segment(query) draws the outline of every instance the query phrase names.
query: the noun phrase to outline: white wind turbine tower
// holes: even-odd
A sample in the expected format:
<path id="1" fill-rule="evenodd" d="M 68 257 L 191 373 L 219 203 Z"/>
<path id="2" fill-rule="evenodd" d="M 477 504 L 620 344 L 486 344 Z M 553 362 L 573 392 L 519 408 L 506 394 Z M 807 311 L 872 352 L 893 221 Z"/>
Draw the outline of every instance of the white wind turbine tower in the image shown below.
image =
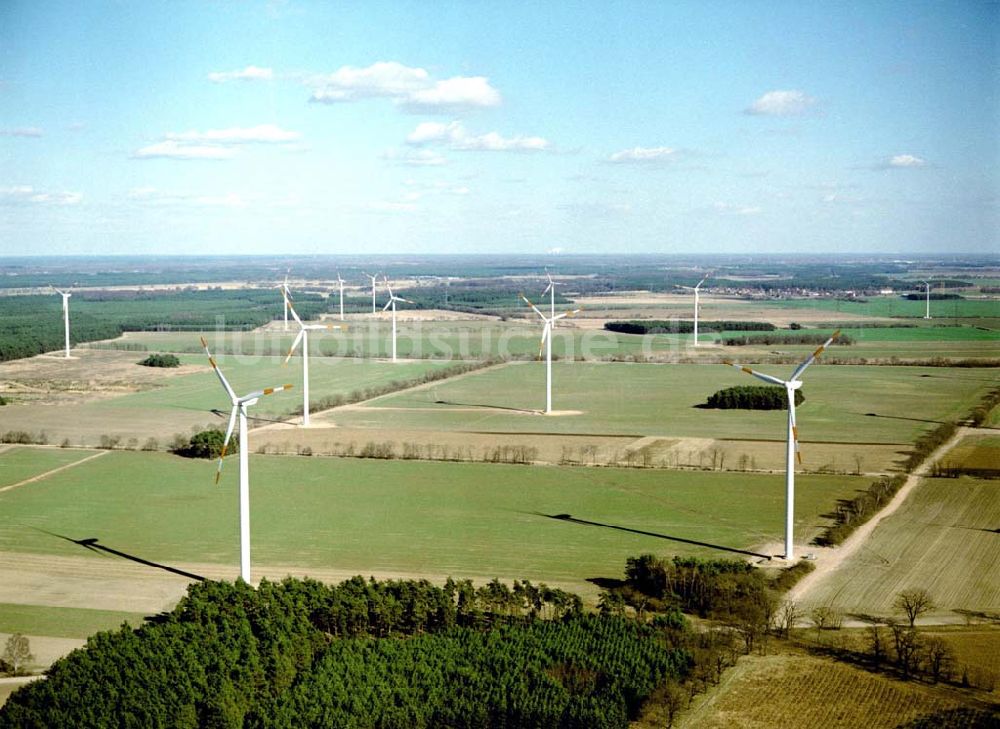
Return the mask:
<path id="1" fill-rule="evenodd" d="M 724 362 L 768 383 L 785 387 L 788 409 L 786 443 L 786 508 L 785 531 L 785 559 L 791 561 L 794 557 L 793 539 L 795 459 L 798 454 L 798 436 L 795 413 L 795 392 L 802 384 L 799 378 L 807 367 L 839 336 L 841 330 L 837 330 L 826 342 L 806 358 L 794 371 L 790 379 L 786 381 L 728 361 Z"/>
<path id="2" fill-rule="evenodd" d="M 700 287 L 707 279 L 712 274 L 706 274 L 700 282 L 695 287 L 683 286 L 679 286 L 680 288 L 694 292 L 694 311 L 693 334 L 694 346 L 699 346 L 699 303 Z"/>
<path id="3" fill-rule="evenodd" d="M 521 298 L 534 310 L 543 321 L 544 325 L 540 345 L 539 356 L 541 356 L 541 348 L 545 346 L 546 358 L 546 401 L 545 414 L 551 414 L 552 408 L 552 330 L 557 320 L 579 313 L 580 309 L 547 317 L 525 296 L 521 293 Z"/>
<path id="4" fill-rule="evenodd" d="M 344 314 L 344 282 L 338 270 L 337 275 L 337 280 L 339 287 L 339 300 L 340 320 L 344 321 L 345 317 Z"/>
<path id="5" fill-rule="evenodd" d="M 242 397 L 237 396 L 222 373 L 210 352 L 205 338 L 200 338 L 211 365 L 230 398 L 232 403 L 232 408 L 218 464 L 215 480 L 219 481 L 224 458 L 238 418 L 239 424 L 239 508 L 240 534 L 240 573 L 243 580 L 249 584 L 251 579 L 250 565 L 249 480 L 247 408 L 257 403 L 260 397 L 291 388 L 290 384 L 254 392 Z"/>
<path id="6" fill-rule="evenodd" d="M 397 296 L 393 293 L 387 277 L 384 277 L 384 282 L 387 288 L 389 295 L 389 301 L 383 309 L 383 312 L 391 306 L 392 310 L 392 333 L 391 356 L 392 362 L 397 362 L 397 346 L 396 342 L 397 336 L 396 309 L 396 302 L 408 303 L 412 304 L 414 302 Z"/>
<path id="7" fill-rule="evenodd" d="M 931 319 L 929 307 L 930 299 L 930 292 L 932 284 L 928 281 L 922 281 L 925 285 L 926 290 L 925 307 L 925 315 L 924 319 Z"/>
<path id="8" fill-rule="evenodd" d="M 284 305 L 284 331 L 288 331 L 288 318 L 289 304 L 292 298 L 288 282 L 288 275 L 291 269 L 287 269 L 285 275 L 284 282 L 279 284 L 274 288 L 278 288 L 282 293 Z"/>
<path id="9" fill-rule="evenodd" d="M 363 274 L 371 279 L 372 293 L 372 313 L 375 314 L 376 312 L 376 286 L 378 274 L 369 274 L 363 271 Z"/>
<path id="10" fill-rule="evenodd" d="M 303 427 L 309 427 L 309 358 L 308 331 L 342 329 L 347 326 L 322 324 L 308 325 L 303 323 L 292 305 L 288 304 L 295 321 L 300 327 L 299 333 L 293 342 L 283 364 L 287 364 L 299 343 L 302 342 L 303 390 Z"/>
<path id="11" fill-rule="evenodd" d="M 64 318 L 65 348 L 65 358 L 70 358 L 70 337 L 69 314 L 69 306 L 68 301 L 72 294 L 67 291 L 63 291 L 53 287 L 52 288 L 62 296 L 62 306 Z"/>

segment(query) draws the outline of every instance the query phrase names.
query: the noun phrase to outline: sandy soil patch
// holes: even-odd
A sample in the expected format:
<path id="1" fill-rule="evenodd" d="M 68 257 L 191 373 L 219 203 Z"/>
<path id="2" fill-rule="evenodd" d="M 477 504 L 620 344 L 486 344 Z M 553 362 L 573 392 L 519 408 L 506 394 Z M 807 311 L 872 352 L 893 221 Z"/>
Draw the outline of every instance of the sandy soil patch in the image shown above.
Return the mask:
<path id="1" fill-rule="evenodd" d="M 81 349 L 75 350 L 75 357 L 69 360 L 59 357 L 40 356 L 0 363 L 0 393 L 16 395 L 16 402 L 46 403 L 79 402 L 103 399 L 156 387 L 166 378 L 191 374 L 204 370 L 201 365 L 185 365 L 175 368 L 151 368 L 136 364 L 147 353 Z"/>

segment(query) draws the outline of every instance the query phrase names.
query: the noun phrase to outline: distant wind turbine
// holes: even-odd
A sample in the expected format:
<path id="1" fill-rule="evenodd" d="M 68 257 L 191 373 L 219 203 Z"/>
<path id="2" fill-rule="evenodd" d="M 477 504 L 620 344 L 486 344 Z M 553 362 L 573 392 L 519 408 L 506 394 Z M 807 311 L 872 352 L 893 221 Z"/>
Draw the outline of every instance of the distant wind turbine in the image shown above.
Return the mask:
<path id="1" fill-rule="evenodd" d="M 396 303 L 399 302 L 412 304 L 414 302 L 397 296 L 393 293 L 387 277 L 384 277 L 384 282 L 389 294 L 389 301 L 383 309 L 383 312 L 391 306 L 392 310 L 392 332 L 391 355 L 392 362 L 397 362 L 397 341 Z"/>
<path id="2" fill-rule="evenodd" d="M 240 533 L 240 573 L 243 580 L 249 584 L 251 579 L 250 561 L 249 480 L 247 408 L 257 403 L 260 397 L 291 388 L 290 384 L 253 392 L 243 397 L 238 397 L 224 376 L 210 352 L 206 340 L 202 337 L 201 342 L 211 365 L 232 402 L 232 408 L 217 468 L 215 482 L 219 481 L 224 458 L 238 418 L 239 424 L 239 511 Z"/>
<path id="3" fill-rule="evenodd" d="M 62 296 L 62 306 L 64 317 L 65 351 L 65 358 L 70 358 L 70 336 L 69 313 L 69 306 L 68 302 L 72 294 L 67 291 L 63 291 L 58 289 L 53 286 L 52 288 Z"/>
<path id="4" fill-rule="evenodd" d="M 769 375 L 758 372 L 748 367 L 726 361 L 725 363 L 768 383 L 784 387 L 786 392 L 788 409 L 786 441 L 786 508 L 785 531 L 785 559 L 790 561 L 794 558 L 793 537 L 795 460 L 797 455 L 800 461 L 795 410 L 795 391 L 801 387 L 802 383 L 799 378 L 805 370 L 841 334 L 838 329 L 826 342 L 806 358 L 794 371 L 789 380 L 785 381 Z"/>
<path id="5" fill-rule="evenodd" d="M 694 292 L 694 311 L 693 334 L 694 346 L 699 346 L 699 300 L 700 288 L 711 274 L 706 274 L 703 278 L 697 285 L 693 287 L 678 285 L 680 288 Z"/>
<path id="6" fill-rule="evenodd" d="M 340 320 L 344 321 L 345 317 L 344 314 L 344 285 L 345 281 L 342 278 L 338 269 L 337 276 L 337 280 L 339 287 L 339 298 Z"/>
<path id="7" fill-rule="evenodd" d="M 372 313 L 375 314 L 376 312 L 376 286 L 378 274 L 369 274 L 363 271 L 363 274 L 371 279 L 372 293 Z"/>
<path id="8" fill-rule="evenodd" d="M 302 342 L 303 390 L 303 427 L 309 427 L 309 360 L 308 331 L 345 329 L 347 325 L 327 325 L 323 324 L 307 325 L 303 323 L 291 303 L 289 308 L 300 330 L 292 344 L 283 364 L 287 364 L 299 343 Z"/>
<path id="9" fill-rule="evenodd" d="M 552 330 L 557 320 L 579 313 L 579 309 L 547 317 L 525 296 L 521 293 L 521 298 L 534 310 L 543 321 L 544 325 L 540 344 L 539 357 L 542 353 L 542 347 L 545 347 L 546 359 L 546 401 L 545 414 L 550 414 L 552 410 Z"/>
<path id="10" fill-rule="evenodd" d="M 930 314 L 929 303 L 930 305 L 930 293 L 932 284 L 928 281 L 922 281 L 925 285 L 926 289 L 925 308 L 925 315 L 924 319 L 928 320 L 932 318 Z"/>
<path id="11" fill-rule="evenodd" d="M 288 318 L 289 304 L 292 299 L 288 281 L 289 268 L 287 269 L 283 283 L 279 283 L 275 288 L 278 288 L 282 293 L 284 305 L 284 331 L 288 331 Z"/>
<path id="12" fill-rule="evenodd" d="M 547 269 L 545 273 L 548 280 L 548 285 L 543 291 L 543 297 L 547 292 L 550 296 L 550 319 L 555 317 L 554 301 L 555 291 L 555 287 L 562 284 L 553 280 Z"/>

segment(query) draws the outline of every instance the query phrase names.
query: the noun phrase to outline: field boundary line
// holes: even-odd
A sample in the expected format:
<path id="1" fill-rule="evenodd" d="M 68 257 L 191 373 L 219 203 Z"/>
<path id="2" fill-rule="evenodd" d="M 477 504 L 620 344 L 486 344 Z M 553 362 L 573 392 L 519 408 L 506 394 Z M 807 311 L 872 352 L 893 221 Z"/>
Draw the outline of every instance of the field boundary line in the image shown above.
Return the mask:
<path id="1" fill-rule="evenodd" d="M 105 455 L 110 451 L 102 450 L 74 462 L 64 465 L 29 478 L 0 488 L 0 494 L 9 491 L 21 486 L 42 480 L 52 475 Z"/>
<path id="2" fill-rule="evenodd" d="M 838 570 L 843 563 L 857 552 L 879 524 L 898 510 L 921 480 L 930 470 L 933 464 L 976 429 L 962 425 L 951 438 L 926 457 L 921 464 L 907 478 L 905 482 L 888 504 L 855 530 L 839 547 L 834 547 L 816 557 L 816 569 L 801 579 L 787 594 L 786 599 L 793 602 L 801 602 L 807 594 L 826 578 Z"/>

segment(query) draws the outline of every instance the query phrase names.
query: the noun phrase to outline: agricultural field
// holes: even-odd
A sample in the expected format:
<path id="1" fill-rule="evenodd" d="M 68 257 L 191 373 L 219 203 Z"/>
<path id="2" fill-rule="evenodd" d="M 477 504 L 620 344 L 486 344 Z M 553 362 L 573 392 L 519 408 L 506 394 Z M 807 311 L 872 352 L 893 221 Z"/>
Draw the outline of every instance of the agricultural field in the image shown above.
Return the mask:
<path id="1" fill-rule="evenodd" d="M 42 474 L 80 462 L 95 454 L 95 451 L 68 450 L 60 449 L 17 446 L 7 446 L 0 449 L 0 491 L 6 491 Z"/>
<path id="2" fill-rule="evenodd" d="M 49 442 L 58 444 L 67 438 L 73 445 L 100 445 L 102 435 L 120 437 L 122 446 L 134 438 L 133 447 L 143 447 L 148 439 L 155 438 L 163 448 L 175 433 L 190 434 L 192 429 L 224 426 L 231 404 L 203 355 L 180 355 L 182 367 L 176 370 L 138 366 L 141 354 L 78 349 L 78 359 L 67 361 L 65 375 L 60 374 L 60 360 L 41 357 L 27 362 L 0 363 L 0 376 L 9 371 L 8 388 L 17 383 L 11 404 L 0 409 L 0 429 L 45 433 Z M 312 400 L 385 386 L 395 381 L 415 380 L 427 373 L 447 367 L 448 362 L 423 360 L 393 363 L 345 358 L 316 358 L 310 360 L 310 396 Z M 302 404 L 301 358 L 295 356 L 285 367 L 283 358 L 221 355 L 217 359 L 235 390 L 242 393 L 286 383 L 293 383 L 293 389 L 261 400 L 250 414 L 267 419 L 281 419 Z M 85 379 L 88 364 L 97 372 L 91 380 Z M 37 370 L 29 369 L 32 361 L 41 363 Z M 102 369 L 112 374 L 105 378 L 100 375 Z"/>
<path id="3" fill-rule="evenodd" d="M 926 588 L 938 607 L 928 617 L 939 619 L 958 619 L 955 609 L 1000 613 L 1000 583 L 996 574 L 996 565 L 1000 563 L 1000 541 L 997 530 L 1000 519 L 999 482 L 962 477 L 956 478 L 923 478 L 896 512 L 888 516 L 876 527 L 863 547 L 814 588 L 809 598 L 810 604 L 830 604 L 845 612 L 881 615 L 892 614 L 892 602 L 899 591 L 913 587 Z"/>
<path id="4" fill-rule="evenodd" d="M 304 574 L 333 579 L 354 575 L 499 578 L 523 578 L 569 587 L 595 599 L 596 589 L 587 579 L 620 576 L 626 558 L 644 552 L 740 557 L 745 550 L 776 541 L 783 524 L 783 485 L 781 476 L 345 459 L 251 456 L 254 578 Z M 237 572 L 236 462 L 228 459 L 220 486 L 213 485 L 214 463 L 162 454 L 119 451 L 0 495 L 5 521 L 0 527 L 0 602 L 134 612 L 163 610 L 189 579 L 156 566 L 230 580 Z M 803 543 L 818 531 L 832 505 L 866 483 L 851 477 L 805 476 L 799 480 L 797 528 Z M 552 517 L 569 514 L 585 523 Z"/>
<path id="5" fill-rule="evenodd" d="M 726 366 L 559 362 L 553 365 L 553 407 L 560 415 L 544 417 L 536 414 L 544 405 L 545 372 L 543 363 L 514 363 L 410 391 L 391 394 L 366 403 L 329 412 L 321 420 L 342 427 L 402 428 L 520 433 L 594 434 L 783 441 L 785 418 L 781 412 L 728 411 L 697 408 L 713 393 L 728 386 L 752 383 L 750 377 Z M 847 367 L 816 364 L 806 373 L 804 391 L 807 401 L 797 410 L 805 460 L 810 442 L 908 444 L 938 421 L 962 417 L 994 381 L 978 370 L 910 367 Z M 769 366 L 764 371 L 779 375 L 790 373 L 791 366 Z M 914 418 L 913 401 L 920 399 L 920 415 Z M 863 401 L 856 395 L 865 390 Z"/>
<path id="6" fill-rule="evenodd" d="M 981 720 L 990 714 L 990 704 L 944 688 L 899 681 L 825 658 L 794 653 L 744 657 L 719 686 L 697 700 L 695 707 L 684 713 L 676 726 L 682 729 L 762 729 L 776 727 L 787 729 L 811 729 L 815 727 L 889 729 L 903 728 L 920 718 L 931 723 L 923 725 L 951 729 L 970 727 L 968 711 L 977 712 Z"/>
<path id="7" fill-rule="evenodd" d="M 1000 474 L 1000 435 L 976 434 L 964 438 L 961 443 L 949 452 L 942 465 L 975 471 L 994 471 Z"/>

